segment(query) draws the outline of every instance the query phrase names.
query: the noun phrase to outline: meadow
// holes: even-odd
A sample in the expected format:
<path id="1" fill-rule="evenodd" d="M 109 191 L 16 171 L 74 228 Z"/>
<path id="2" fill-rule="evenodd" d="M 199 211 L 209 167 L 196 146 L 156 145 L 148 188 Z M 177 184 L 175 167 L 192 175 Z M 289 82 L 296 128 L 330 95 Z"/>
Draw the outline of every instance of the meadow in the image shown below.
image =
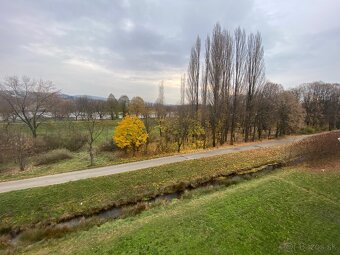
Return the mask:
<path id="1" fill-rule="evenodd" d="M 70 120 L 64 119 L 66 120 L 46 120 L 42 121 L 37 131 L 37 137 L 46 136 L 56 136 L 61 138 L 67 136 L 74 134 L 72 133 L 86 134 L 86 121 L 80 120 L 75 121 L 71 119 Z M 104 120 L 98 120 L 97 123 L 98 129 L 101 129 L 102 131 L 100 135 L 96 141 L 97 146 L 98 145 L 106 141 L 111 139 L 115 128 L 119 120 L 110 120 L 106 119 Z M 26 125 L 20 122 L 14 122 L 9 124 L 10 129 L 22 130 L 26 135 L 31 135 L 30 131 Z M 4 123 L 1 123 L 2 129 L 8 124 Z"/>
<path id="2" fill-rule="evenodd" d="M 26 168 L 21 172 L 14 156 L 4 153 L 2 161 L 0 156 L 0 181 L 5 181 L 40 176 L 84 169 L 92 167 L 105 166 L 141 160 L 163 155 L 165 154 L 155 152 L 155 146 L 151 143 L 149 153 L 145 153 L 142 148 L 135 158 L 128 154 L 126 155 L 113 145 L 112 137 L 119 120 L 97 120 L 97 130 L 102 130 L 94 143 L 95 153 L 95 165 L 89 166 L 89 160 L 88 147 L 86 143 L 86 137 L 87 133 L 86 126 L 86 122 L 81 120 L 75 121 L 71 120 L 57 121 L 52 120 L 42 122 L 38 130 L 37 146 L 39 152 L 34 152 L 35 148 L 30 149 L 32 153 L 28 153 Z M 10 123 L 9 125 L 2 123 L 0 126 L 2 132 L 17 130 L 21 130 L 25 135 L 30 136 L 30 132 L 26 125 L 19 123 Z M 157 131 L 155 127 L 155 122 L 152 122 L 152 136 L 157 136 Z M 60 150 L 69 156 L 64 158 L 59 154 Z M 54 156 L 55 159 L 48 160 Z"/>

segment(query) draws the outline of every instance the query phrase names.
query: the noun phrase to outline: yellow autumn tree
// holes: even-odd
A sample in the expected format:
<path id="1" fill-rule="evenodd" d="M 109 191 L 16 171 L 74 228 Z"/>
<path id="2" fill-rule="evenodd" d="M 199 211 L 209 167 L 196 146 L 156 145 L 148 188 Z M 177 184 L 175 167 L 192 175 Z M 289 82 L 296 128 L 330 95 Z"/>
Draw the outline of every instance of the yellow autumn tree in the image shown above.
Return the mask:
<path id="1" fill-rule="evenodd" d="M 139 118 L 135 116 L 131 116 L 127 115 L 119 123 L 114 132 L 113 139 L 116 145 L 120 148 L 125 150 L 132 149 L 134 156 L 137 149 L 141 146 L 146 143 L 148 136 L 144 124 Z"/>

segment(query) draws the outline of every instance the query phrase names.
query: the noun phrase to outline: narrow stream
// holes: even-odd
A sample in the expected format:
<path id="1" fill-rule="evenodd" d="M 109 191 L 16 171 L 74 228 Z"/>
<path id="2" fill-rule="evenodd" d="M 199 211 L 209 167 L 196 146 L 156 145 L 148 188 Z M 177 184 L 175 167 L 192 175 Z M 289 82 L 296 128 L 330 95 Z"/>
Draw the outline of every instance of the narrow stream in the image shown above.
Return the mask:
<path id="1" fill-rule="evenodd" d="M 90 215 L 77 216 L 60 222 L 55 225 L 49 227 L 49 228 L 60 229 L 69 228 L 67 229 L 72 229 L 87 223 L 90 220 L 97 219 L 102 220 L 102 224 L 108 220 L 116 219 L 124 216 L 124 212 L 130 208 L 145 204 L 152 205 L 152 204 L 164 201 L 170 201 L 181 198 L 184 192 L 190 191 L 199 188 L 212 185 L 212 186 L 221 185 L 227 186 L 233 184 L 233 181 L 240 178 L 249 179 L 255 175 L 268 173 L 276 169 L 283 167 L 283 163 L 275 163 L 257 167 L 252 169 L 248 169 L 243 172 L 242 171 L 229 173 L 230 174 L 223 175 L 213 178 L 194 186 L 190 185 L 183 187 L 176 191 L 171 193 L 165 194 L 161 194 L 147 200 L 140 201 L 133 203 L 116 207 L 114 207 L 99 211 Z M 11 234 L 11 244 L 16 245 L 20 238 L 26 231 Z M 295 164 L 301 162 L 301 158 L 290 162 L 290 164 Z M 145 207 L 139 211 L 144 211 L 146 207 Z"/>

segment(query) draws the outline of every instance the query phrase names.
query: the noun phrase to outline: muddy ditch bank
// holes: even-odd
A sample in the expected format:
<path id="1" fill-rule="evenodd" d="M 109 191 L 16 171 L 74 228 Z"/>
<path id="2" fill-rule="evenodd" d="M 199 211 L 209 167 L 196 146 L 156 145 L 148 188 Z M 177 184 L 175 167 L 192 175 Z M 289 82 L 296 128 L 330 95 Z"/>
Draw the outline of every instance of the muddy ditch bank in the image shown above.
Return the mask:
<path id="1" fill-rule="evenodd" d="M 248 180 L 259 175 L 263 175 L 285 166 L 301 163 L 303 160 L 300 158 L 285 162 L 273 162 L 269 164 L 246 168 L 237 170 L 229 173 L 216 175 L 208 178 L 197 179 L 190 182 L 181 182 L 165 188 L 158 194 L 119 204 L 113 204 L 104 208 L 95 209 L 90 212 L 79 215 L 75 215 L 60 219 L 57 223 L 42 222 L 28 226 L 17 227 L 12 229 L 2 229 L 0 236 L 0 250 L 2 245 L 6 248 L 14 247 L 20 242 L 32 243 L 44 239 L 58 237 L 70 232 L 88 229 L 96 225 L 98 226 L 110 220 L 120 218 L 124 218 L 135 215 L 147 209 L 176 199 L 180 199 L 183 194 L 198 188 L 221 185 L 228 186 L 244 180 Z"/>

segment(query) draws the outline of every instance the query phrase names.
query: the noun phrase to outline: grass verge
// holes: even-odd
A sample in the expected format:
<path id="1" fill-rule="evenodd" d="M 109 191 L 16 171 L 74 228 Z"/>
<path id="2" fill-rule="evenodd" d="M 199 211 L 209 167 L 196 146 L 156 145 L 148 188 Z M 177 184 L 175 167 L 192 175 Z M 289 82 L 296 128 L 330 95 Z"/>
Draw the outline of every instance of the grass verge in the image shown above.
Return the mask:
<path id="1" fill-rule="evenodd" d="M 0 164 L 0 182 L 5 181 L 17 180 L 36 177 L 47 175 L 56 174 L 87 169 L 91 168 L 107 166 L 120 164 L 139 161 L 179 154 L 204 151 L 213 150 L 213 148 L 207 149 L 192 149 L 188 148 L 180 153 L 171 152 L 158 154 L 143 154 L 142 152 L 137 156 L 133 157 L 130 155 L 124 155 L 121 151 L 111 152 L 104 152 L 106 151 L 97 152 L 95 156 L 95 165 L 91 167 L 89 165 L 89 156 L 86 150 L 71 153 L 72 158 L 58 162 L 46 165 L 35 166 L 35 156 L 31 160 L 32 162 L 25 171 L 20 171 L 17 165 L 13 162 L 5 164 Z M 236 146 L 247 146 L 253 143 L 241 143 Z M 226 145 L 225 148 L 233 146 Z"/>
<path id="2" fill-rule="evenodd" d="M 117 156 L 114 152 L 102 152 L 95 156 L 95 165 L 89 168 L 89 157 L 88 152 L 84 151 L 76 152 L 70 153 L 72 157 L 71 159 L 63 160 L 53 164 L 34 166 L 34 159 L 32 160 L 33 162 L 25 171 L 20 171 L 17 169 L 17 165 L 11 164 L 3 165 L 2 172 L 0 167 L 0 182 L 3 181 L 17 180 L 36 177 L 47 175 L 56 174 L 87 169 L 97 167 L 99 167 L 120 164 L 144 160 L 152 158 L 155 158 L 155 156 L 126 157 Z"/>
<path id="3" fill-rule="evenodd" d="M 15 252 L 27 254 L 339 254 L 340 244 L 339 234 L 340 224 L 340 188 L 338 184 L 340 180 L 340 171 L 319 172 L 311 172 L 304 169 L 286 169 L 230 187 L 221 189 L 212 193 L 204 194 L 198 190 L 188 199 L 176 200 L 171 204 L 151 209 L 131 218 L 114 221 L 88 230 L 69 234 L 57 239 L 46 240 L 18 250 Z M 332 188 L 325 189 L 325 185 Z"/>
<path id="4" fill-rule="evenodd" d="M 26 190 L 16 191 L 0 194 L 0 228 L 3 232 L 17 228 L 25 228 L 38 223 L 43 224 L 54 223 L 62 219 L 69 218 L 77 215 L 90 214 L 101 209 L 151 197 L 157 194 L 171 192 L 181 187 L 189 184 L 194 185 L 220 175 L 230 173 L 237 170 L 249 168 L 283 160 L 283 156 L 282 149 L 276 147 L 271 149 L 258 149 L 254 151 L 240 152 L 221 156 L 189 161 L 114 175 L 89 179 L 57 185 Z"/>

